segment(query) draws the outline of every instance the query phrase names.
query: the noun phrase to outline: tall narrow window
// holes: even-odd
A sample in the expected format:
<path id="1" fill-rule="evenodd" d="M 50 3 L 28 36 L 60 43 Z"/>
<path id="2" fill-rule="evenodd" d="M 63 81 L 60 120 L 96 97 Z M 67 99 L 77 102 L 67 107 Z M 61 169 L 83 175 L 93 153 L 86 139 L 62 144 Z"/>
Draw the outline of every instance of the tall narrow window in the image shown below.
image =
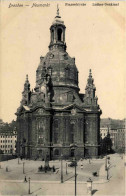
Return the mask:
<path id="1" fill-rule="evenodd" d="M 37 128 L 38 130 L 37 129 L 38 136 L 37 134 L 38 144 L 43 144 L 44 142 L 44 138 L 45 140 L 44 136 L 44 132 L 45 128 L 44 124 L 44 120 L 42 118 L 42 121 L 38 121 L 37 125 L 38 124 Z"/>
<path id="2" fill-rule="evenodd" d="M 51 39 L 53 43 L 54 40 L 54 30 L 52 30 L 51 35 Z"/>
<path id="3" fill-rule="evenodd" d="M 53 134 L 54 139 L 54 143 L 57 143 L 58 141 L 58 134 L 59 136 L 58 131 L 59 127 L 59 123 L 58 119 L 54 119 L 53 129 L 54 131 L 54 136 Z"/>
<path id="4" fill-rule="evenodd" d="M 71 143 L 74 143 L 74 124 L 70 124 L 70 139 Z"/>
<path id="5" fill-rule="evenodd" d="M 55 132 L 54 135 L 54 143 L 56 144 L 58 141 L 58 132 Z"/>
<path id="6" fill-rule="evenodd" d="M 62 29 L 59 28 L 58 31 L 58 41 L 62 41 Z"/>
<path id="7" fill-rule="evenodd" d="M 54 128 L 58 128 L 58 119 L 55 119 L 54 122 Z"/>
<path id="8" fill-rule="evenodd" d="M 39 135 L 38 140 L 38 144 L 43 144 L 44 140 L 43 136 L 41 135 Z"/>
<path id="9" fill-rule="evenodd" d="M 76 155 L 74 153 L 74 149 L 71 149 L 71 157 L 74 157 Z"/>

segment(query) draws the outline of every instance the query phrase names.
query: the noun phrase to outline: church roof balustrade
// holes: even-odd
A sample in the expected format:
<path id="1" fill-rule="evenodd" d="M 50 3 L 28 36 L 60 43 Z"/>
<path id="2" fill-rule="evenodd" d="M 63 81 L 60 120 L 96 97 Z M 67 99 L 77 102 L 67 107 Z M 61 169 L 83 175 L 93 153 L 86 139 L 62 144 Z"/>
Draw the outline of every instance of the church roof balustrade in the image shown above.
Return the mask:
<path id="1" fill-rule="evenodd" d="M 86 112 L 86 110 L 79 106 L 74 103 L 75 104 L 68 105 L 61 108 L 57 106 L 56 108 L 56 106 L 52 108 L 55 110 L 59 110 L 60 112 L 60 110 L 65 111 L 70 111 L 70 113 L 72 109 L 73 111 L 73 109 L 77 111 L 75 112 L 82 112 L 82 113 Z"/>

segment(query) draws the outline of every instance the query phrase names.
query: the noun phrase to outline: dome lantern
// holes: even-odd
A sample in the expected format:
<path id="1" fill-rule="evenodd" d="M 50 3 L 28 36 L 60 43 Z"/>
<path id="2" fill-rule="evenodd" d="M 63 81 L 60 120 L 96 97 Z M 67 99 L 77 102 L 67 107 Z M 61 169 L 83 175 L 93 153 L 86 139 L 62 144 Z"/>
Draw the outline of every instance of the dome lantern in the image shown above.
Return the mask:
<path id="1" fill-rule="evenodd" d="M 66 50 L 65 35 L 65 28 L 66 28 L 64 24 L 64 21 L 62 21 L 61 16 L 59 14 L 59 8 L 57 4 L 57 11 L 56 16 L 50 28 L 50 43 L 49 48 L 50 50 L 59 48 L 65 50 Z"/>

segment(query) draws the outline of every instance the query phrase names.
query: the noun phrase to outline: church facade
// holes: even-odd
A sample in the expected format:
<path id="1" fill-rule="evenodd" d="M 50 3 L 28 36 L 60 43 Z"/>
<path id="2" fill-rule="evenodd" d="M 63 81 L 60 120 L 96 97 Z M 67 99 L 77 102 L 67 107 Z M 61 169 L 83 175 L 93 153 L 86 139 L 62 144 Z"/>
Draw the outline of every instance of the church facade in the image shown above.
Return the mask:
<path id="1" fill-rule="evenodd" d="M 17 110 L 16 114 L 17 116 L 18 131 L 17 144 L 17 150 L 18 154 L 28 158 L 40 158 L 44 159 L 47 153 L 50 159 L 58 159 L 61 155 L 65 158 L 76 156 L 77 158 L 90 156 L 91 157 L 96 157 L 99 155 L 100 133 L 100 119 L 101 111 L 97 102 L 98 98 L 95 94 L 96 89 L 94 84 L 94 80 L 90 69 L 89 76 L 87 80 L 87 84 L 85 90 L 85 94 L 79 94 L 78 77 L 78 70 L 75 63 L 75 58 L 70 57 L 66 50 L 65 33 L 66 28 L 57 10 L 57 14 L 50 28 L 50 39 L 49 50 L 45 57 L 41 56 L 40 59 L 40 63 L 36 71 L 36 85 L 33 92 L 30 89 L 30 84 L 27 75 L 22 94 L 22 98 L 20 106 Z M 72 150 L 71 146 L 73 144 L 77 145 L 76 150 Z"/>

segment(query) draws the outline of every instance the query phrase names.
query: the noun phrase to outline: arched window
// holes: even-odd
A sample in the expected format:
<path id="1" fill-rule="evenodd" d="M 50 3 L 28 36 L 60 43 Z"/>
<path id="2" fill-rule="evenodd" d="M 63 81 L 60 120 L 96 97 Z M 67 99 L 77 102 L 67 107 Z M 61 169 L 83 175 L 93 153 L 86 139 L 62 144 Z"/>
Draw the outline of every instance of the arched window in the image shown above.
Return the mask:
<path id="1" fill-rule="evenodd" d="M 74 143 L 74 124 L 70 124 L 70 142 L 73 143 Z"/>
<path id="2" fill-rule="evenodd" d="M 59 28 L 58 31 L 58 41 L 62 41 L 62 29 Z"/>
<path id="3" fill-rule="evenodd" d="M 37 124 L 38 125 L 37 128 L 37 132 L 38 136 L 37 134 L 38 141 L 38 144 L 43 144 L 44 142 L 44 129 L 45 131 L 44 121 L 42 120 L 43 121 L 38 121 Z"/>
<path id="4" fill-rule="evenodd" d="M 43 144 L 44 142 L 44 140 L 43 135 L 39 135 L 38 138 L 38 144 Z"/>
<path id="5" fill-rule="evenodd" d="M 53 43 L 54 40 L 54 30 L 52 28 L 51 35 L 51 39 Z"/>
<path id="6" fill-rule="evenodd" d="M 54 135 L 54 143 L 56 144 L 58 141 L 58 134 L 59 136 L 58 132 L 55 132 Z"/>

